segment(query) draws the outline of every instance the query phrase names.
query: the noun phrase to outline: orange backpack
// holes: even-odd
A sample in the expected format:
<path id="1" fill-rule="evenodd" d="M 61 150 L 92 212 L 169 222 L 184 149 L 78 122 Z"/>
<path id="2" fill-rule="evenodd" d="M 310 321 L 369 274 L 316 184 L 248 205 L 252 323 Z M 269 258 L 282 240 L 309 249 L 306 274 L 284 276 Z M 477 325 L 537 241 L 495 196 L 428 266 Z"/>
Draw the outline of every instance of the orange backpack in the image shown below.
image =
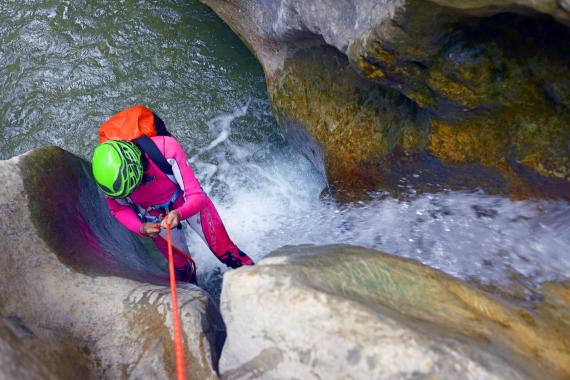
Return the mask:
<path id="1" fill-rule="evenodd" d="M 136 139 L 143 135 L 150 137 L 159 135 L 166 136 L 170 136 L 170 134 L 166 129 L 163 121 L 149 109 L 141 105 L 137 105 L 117 113 L 110 118 L 99 127 L 99 141 L 102 143 L 108 140 L 122 140 L 131 141 Z"/>
<path id="2" fill-rule="evenodd" d="M 130 141 L 137 145 L 142 152 L 146 153 L 149 157 L 158 167 L 162 171 L 168 175 L 173 175 L 172 168 L 158 148 L 150 138 L 154 136 L 172 136 L 167 130 L 163 121 L 149 109 L 141 105 L 137 105 L 117 113 L 110 118 L 99 127 L 99 139 L 100 143 L 110 140 L 121 140 Z"/>

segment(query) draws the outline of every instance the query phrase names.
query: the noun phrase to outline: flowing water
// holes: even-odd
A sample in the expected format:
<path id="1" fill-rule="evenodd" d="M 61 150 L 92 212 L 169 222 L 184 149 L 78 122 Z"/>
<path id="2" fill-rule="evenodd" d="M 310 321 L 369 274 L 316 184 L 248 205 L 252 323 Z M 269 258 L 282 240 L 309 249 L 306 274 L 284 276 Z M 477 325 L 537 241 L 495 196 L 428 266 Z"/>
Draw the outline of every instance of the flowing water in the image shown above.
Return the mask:
<path id="1" fill-rule="evenodd" d="M 413 195 L 399 200 L 382 194 L 365 202 L 341 205 L 320 195 L 326 184 L 325 180 L 295 148 L 289 145 L 275 124 L 267 98 L 262 70 L 254 58 L 225 24 L 208 9 L 195 1 L 13 1 L 0 3 L 0 158 L 5 159 L 36 147 L 58 145 L 88 159 L 97 143 L 97 126 L 114 112 L 138 103 L 147 104 L 164 119 L 172 133 L 181 140 L 200 180 L 219 208 L 233 239 L 256 259 L 283 245 L 302 244 L 351 243 L 417 259 L 457 277 L 507 287 L 516 282 L 533 286 L 543 281 L 568 278 L 570 273 L 570 204 L 560 201 L 514 201 L 476 191 Z M 191 250 L 196 254 L 202 277 L 221 267 L 203 244 L 190 235 Z"/>

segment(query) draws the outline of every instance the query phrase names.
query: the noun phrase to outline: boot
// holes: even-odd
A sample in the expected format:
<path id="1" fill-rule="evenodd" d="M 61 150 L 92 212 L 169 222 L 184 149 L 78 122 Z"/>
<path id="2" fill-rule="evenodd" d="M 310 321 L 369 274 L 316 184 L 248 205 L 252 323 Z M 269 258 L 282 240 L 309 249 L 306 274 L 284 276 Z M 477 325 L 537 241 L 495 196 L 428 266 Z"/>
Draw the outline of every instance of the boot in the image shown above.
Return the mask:
<path id="1" fill-rule="evenodd" d="M 196 279 L 196 274 L 194 270 L 193 266 L 190 265 L 179 268 L 175 268 L 175 276 L 177 281 L 182 282 L 192 283 L 196 285 L 197 284 Z"/>
<path id="2" fill-rule="evenodd" d="M 229 267 L 234 269 L 240 267 L 244 265 L 254 265 L 253 260 L 245 253 L 238 249 L 238 255 L 234 255 L 229 251 L 222 256 L 218 257 L 220 261 Z"/>

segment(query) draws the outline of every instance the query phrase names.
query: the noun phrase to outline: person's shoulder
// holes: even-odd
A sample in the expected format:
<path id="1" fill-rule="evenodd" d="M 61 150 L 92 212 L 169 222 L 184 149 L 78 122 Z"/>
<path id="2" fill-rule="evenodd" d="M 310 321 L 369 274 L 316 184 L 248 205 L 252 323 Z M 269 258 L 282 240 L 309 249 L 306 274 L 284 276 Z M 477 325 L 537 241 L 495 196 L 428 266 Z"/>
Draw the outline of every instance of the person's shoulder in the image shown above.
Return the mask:
<path id="1" fill-rule="evenodd" d="M 157 146 L 162 153 L 166 155 L 170 155 L 174 154 L 177 150 L 183 150 L 181 145 L 179 141 L 175 138 L 170 136 L 154 136 L 150 138 Z"/>
<path id="2" fill-rule="evenodd" d="M 175 138 L 170 136 L 154 136 L 149 138 L 158 146 L 161 147 L 164 145 L 171 145 L 180 146 L 180 142 Z"/>
<path id="3" fill-rule="evenodd" d="M 177 139 L 171 136 L 162 136 L 156 135 L 158 136 L 154 136 L 150 137 L 151 140 L 156 143 L 171 143 L 180 144 Z"/>

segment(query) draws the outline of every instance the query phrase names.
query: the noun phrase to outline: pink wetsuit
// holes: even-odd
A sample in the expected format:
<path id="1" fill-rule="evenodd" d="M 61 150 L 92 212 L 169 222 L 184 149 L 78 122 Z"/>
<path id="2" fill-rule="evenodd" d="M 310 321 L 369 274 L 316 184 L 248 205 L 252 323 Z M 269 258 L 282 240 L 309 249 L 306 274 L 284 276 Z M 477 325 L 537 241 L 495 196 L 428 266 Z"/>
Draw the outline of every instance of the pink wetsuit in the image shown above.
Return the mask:
<path id="1" fill-rule="evenodd" d="M 204 193 L 189 164 L 186 155 L 177 140 L 171 137 L 157 136 L 151 138 L 172 167 L 174 175 L 171 179 L 158 168 L 147 155 L 148 167 L 144 172 L 143 180 L 129 197 L 131 202 L 143 209 L 170 202 L 177 189 L 182 191 L 170 209 L 180 212 L 181 221 L 189 219 L 189 224 L 205 241 L 213 253 L 223 262 L 227 264 L 227 256 L 241 258 L 241 264 L 248 265 L 254 264 L 230 239 L 218 213 L 209 197 Z M 128 229 L 141 236 L 140 230 L 142 223 L 137 214 L 129 204 L 122 200 L 117 200 L 107 197 L 106 199 L 112 214 Z M 165 257 L 168 257 L 166 246 L 163 239 L 159 237 L 153 239 L 157 247 Z M 174 255 L 174 266 L 180 268 L 188 266 L 188 262 L 182 256 Z M 188 252 L 187 247 L 178 246 L 181 251 Z M 161 212 L 152 210 L 149 215 L 157 215 Z M 181 245 L 185 243 L 183 236 Z"/>

